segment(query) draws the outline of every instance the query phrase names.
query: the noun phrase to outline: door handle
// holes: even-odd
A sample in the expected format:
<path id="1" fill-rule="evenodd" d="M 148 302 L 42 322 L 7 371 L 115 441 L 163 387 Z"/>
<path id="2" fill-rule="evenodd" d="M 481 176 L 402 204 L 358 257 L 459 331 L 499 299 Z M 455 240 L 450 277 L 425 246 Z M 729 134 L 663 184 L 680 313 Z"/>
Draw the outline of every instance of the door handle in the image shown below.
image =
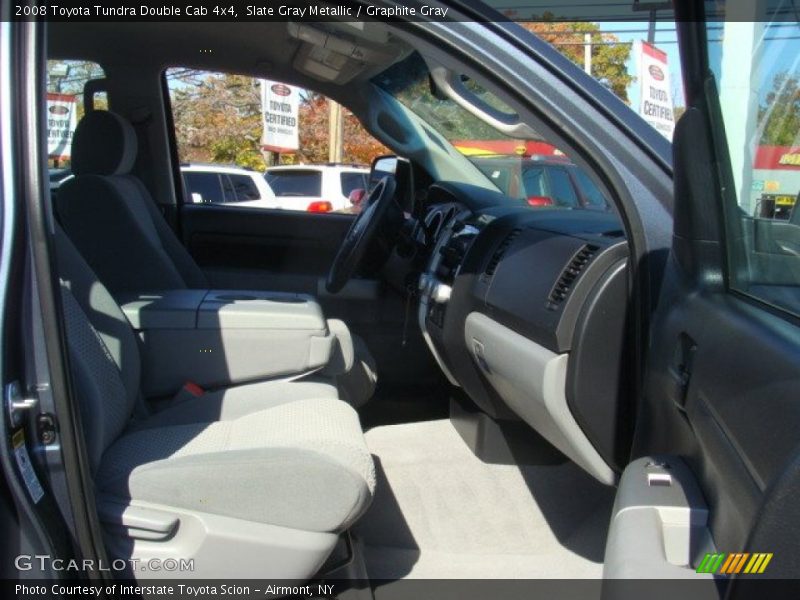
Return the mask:
<path id="1" fill-rule="evenodd" d="M 681 412 L 685 412 L 685 408 L 693 370 L 693 366 L 697 348 L 695 341 L 687 333 L 683 332 L 679 336 L 672 362 L 669 372 L 675 386 L 675 389 L 672 395 L 673 401 L 676 406 Z"/>

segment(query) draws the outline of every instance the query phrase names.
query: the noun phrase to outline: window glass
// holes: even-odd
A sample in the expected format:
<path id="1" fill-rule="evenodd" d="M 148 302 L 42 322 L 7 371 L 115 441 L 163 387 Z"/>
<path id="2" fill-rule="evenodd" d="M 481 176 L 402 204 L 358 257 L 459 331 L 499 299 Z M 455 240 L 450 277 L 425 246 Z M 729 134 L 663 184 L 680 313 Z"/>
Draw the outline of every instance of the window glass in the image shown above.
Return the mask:
<path id="1" fill-rule="evenodd" d="M 584 202 L 590 207 L 605 208 L 607 204 L 604 196 L 590 177 L 581 169 L 571 169 L 571 174 L 575 179 Z"/>
<path id="2" fill-rule="evenodd" d="M 449 144 L 470 162 L 499 190 L 512 199 L 523 201 L 534 210 L 555 205 L 583 208 L 571 179 L 565 169 L 569 166 L 580 168 L 550 140 L 529 128 L 522 137 L 513 137 L 497 129 L 433 87 L 429 67 L 421 55 L 413 53 L 373 78 L 373 83 L 385 91 L 425 122 L 423 130 L 432 143 L 444 147 Z M 461 83 L 465 91 L 474 96 L 473 101 L 494 115 L 515 115 L 514 110 L 480 83 L 463 76 Z M 615 56 L 613 67 L 615 89 L 624 100 L 628 100 L 627 87 L 633 80 L 627 73 L 626 62 L 631 52 L 627 44 L 621 44 L 617 53 L 599 52 L 607 57 Z M 583 40 L 583 25 L 573 22 L 568 36 L 562 38 L 572 45 L 573 34 L 580 33 Z M 596 205 L 604 210 L 613 211 L 612 204 L 604 201 Z M 561 49 L 572 57 L 572 46 L 564 45 Z M 549 23 L 546 27 L 558 29 L 563 24 Z M 547 184 L 552 171 L 556 171 L 552 184 Z"/>
<path id="3" fill-rule="evenodd" d="M 259 192 L 252 178 L 248 176 L 231 174 L 229 176 L 235 196 L 236 201 L 260 200 L 260 196 Z"/>
<path id="4" fill-rule="evenodd" d="M 247 177 L 230 173 L 223 178 L 226 203 L 259 200 L 249 206 L 274 209 L 319 211 L 321 207 L 329 207 L 332 212 L 350 212 L 353 207 L 347 197 L 352 188 L 364 187 L 364 178 L 350 169 L 343 172 L 342 165 L 371 164 L 374 157 L 391 152 L 372 137 L 351 112 L 315 91 L 279 82 L 232 73 L 214 72 L 179 67 L 167 69 L 164 74 L 168 91 L 179 161 L 185 165 L 214 165 L 243 168 L 265 174 L 266 180 L 275 192 L 274 196 Z M 294 201 L 297 196 L 310 197 L 328 202 L 324 205 Z M 272 172 L 273 167 L 294 166 L 309 166 L 296 171 Z M 340 121 L 340 127 L 330 127 L 333 118 Z"/>
<path id="5" fill-rule="evenodd" d="M 186 191 L 193 202 L 200 203 L 223 203 L 225 199 L 219 177 L 218 173 L 202 172 L 183 172 Z"/>
<path id="6" fill-rule="evenodd" d="M 347 196 L 355 189 L 366 189 L 367 185 L 367 173 L 349 172 L 342 172 L 340 176 L 342 195 Z"/>
<path id="7" fill-rule="evenodd" d="M 576 193 L 571 179 L 565 169 L 558 167 L 549 169 L 549 173 L 553 199 L 558 206 L 576 207 L 578 203 Z"/>
<path id="8" fill-rule="evenodd" d="M 545 197 L 551 195 L 546 183 L 544 167 L 539 166 L 532 166 L 523 170 L 523 181 L 525 194 L 529 197 L 536 196 L 540 196 Z"/>
<path id="9" fill-rule="evenodd" d="M 102 79 L 105 75 L 99 64 L 89 61 L 63 60 L 48 60 L 46 79 L 47 99 L 48 161 L 51 169 L 50 178 L 51 189 L 57 188 L 63 179 L 71 174 L 70 168 L 71 160 L 71 143 L 75 128 L 85 112 L 83 93 L 86 82 L 93 79 Z M 99 109 L 108 109 L 105 93 L 97 93 L 94 97 L 94 108 Z"/>
<path id="10" fill-rule="evenodd" d="M 265 176 L 268 183 L 277 197 L 290 196 L 321 196 L 322 192 L 322 173 L 316 170 L 312 170 L 290 169 L 292 170 L 268 170 Z"/>
<path id="11" fill-rule="evenodd" d="M 726 140 L 734 191 L 725 195 L 728 283 L 732 289 L 800 315 L 800 210 L 797 203 L 800 190 L 800 60 L 800 29 L 795 13 L 778 15 L 774 21 L 765 10 L 767 3 L 755 3 L 751 14 L 761 20 L 749 22 L 737 20 L 708 22 L 707 27 L 708 55 L 717 85 L 720 106 Z"/>
<path id="12" fill-rule="evenodd" d="M 220 180 L 222 185 L 222 189 L 225 203 L 232 203 L 236 202 L 236 197 L 230 178 L 227 174 L 220 174 Z"/>

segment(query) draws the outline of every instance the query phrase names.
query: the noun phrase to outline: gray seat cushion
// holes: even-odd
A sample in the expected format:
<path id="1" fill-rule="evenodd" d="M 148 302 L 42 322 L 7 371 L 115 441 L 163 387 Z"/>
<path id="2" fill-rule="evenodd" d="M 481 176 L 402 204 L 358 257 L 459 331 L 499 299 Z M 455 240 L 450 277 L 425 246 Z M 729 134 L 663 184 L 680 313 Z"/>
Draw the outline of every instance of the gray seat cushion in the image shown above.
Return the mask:
<path id="1" fill-rule="evenodd" d="M 99 495 L 110 500 L 129 502 L 146 502 L 310 531 L 335 532 L 348 528 L 367 508 L 374 492 L 375 478 L 373 461 L 365 443 L 358 418 L 353 408 L 334 398 L 317 398 L 274 404 L 269 408 L 237 418 L 223 421 L 167 426 L 144 427 L 126 434 L 110 446 L 104 455 L 96 479 Z M 258 386 L 245 386 L 237 393 L 258 396 Z"/>
<path id="2" fill-rule="evenodd" d="M 138 429 L 161 426 L 168 426 L 231 420 L 290 402 L 312 398 L 325 398 L 338 399 L 337 388 L 333 381 L 315 380 L 310 381 L 276 381 L 260 382 L 206 392 L 198 397 L 185 396 L 148 418 L 136 421 L 132 424 L 132 429 Z"/>

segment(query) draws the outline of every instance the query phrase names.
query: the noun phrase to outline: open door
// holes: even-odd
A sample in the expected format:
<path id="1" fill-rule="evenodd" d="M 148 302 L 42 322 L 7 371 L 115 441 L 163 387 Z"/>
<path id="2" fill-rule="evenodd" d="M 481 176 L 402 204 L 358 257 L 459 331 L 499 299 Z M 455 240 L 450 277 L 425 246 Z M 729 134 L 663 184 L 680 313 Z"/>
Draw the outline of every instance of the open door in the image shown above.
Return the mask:
<path id="1" fill-rule="evenodd" d="M 673 243 L 652 328 L 644 394 L 638 413 L 632 461 L 621 478 L 606 554 L 606 577 L 698 578 L 707 580 L 709 597 L 744 597 L 747 586 L 761 578 L 800 577 L 800 291 L 800 207 L 794 206 L 800 187 L 800 42 L 796 13 L 768 13 L 768 2 L 729 1 L 675 3 L 688 111 L 678 121 L 673 142 L 675 194 Z M 787 211 L 763 210 L 773 194 Z M 771 166 L 762 158 L 767 154 L 779 156 Z M 718 12 L 704 15 L 704 4 Z"/>

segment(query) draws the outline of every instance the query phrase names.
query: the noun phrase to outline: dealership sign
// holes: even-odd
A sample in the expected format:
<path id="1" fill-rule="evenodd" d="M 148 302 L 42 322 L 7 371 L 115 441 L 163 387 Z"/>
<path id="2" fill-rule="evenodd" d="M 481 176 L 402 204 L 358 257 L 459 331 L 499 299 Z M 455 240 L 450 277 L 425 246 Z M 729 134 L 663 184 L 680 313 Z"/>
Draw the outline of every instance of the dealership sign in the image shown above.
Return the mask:
<path id="1" fill-rule="evenodd" d="M 77 100 L 75 96 L 62 94 L 48 93 L 47 100 L 48 158 L 62 160 L 70 158 L 72 139 L 77 123 Z"/>
<path id="2" fill-rule="evenodd" d="M 295 152 L 299 147 L 299 88 L 282 83 L 261 79 L 261 95 L 263 130 L 262 139 L 262 147 L 266 150 L 276 152 Z"/>
<path id="3" fill-rule="evenodd" d="M 671 140 L 674 129 L 674 114 L 671 90 L 671 86 L 666 53 L 641 40 L 638 44 L 638 76 L 640 84 L 640 101 L 639 112 L 641 116 L 663 135 Z"/>

